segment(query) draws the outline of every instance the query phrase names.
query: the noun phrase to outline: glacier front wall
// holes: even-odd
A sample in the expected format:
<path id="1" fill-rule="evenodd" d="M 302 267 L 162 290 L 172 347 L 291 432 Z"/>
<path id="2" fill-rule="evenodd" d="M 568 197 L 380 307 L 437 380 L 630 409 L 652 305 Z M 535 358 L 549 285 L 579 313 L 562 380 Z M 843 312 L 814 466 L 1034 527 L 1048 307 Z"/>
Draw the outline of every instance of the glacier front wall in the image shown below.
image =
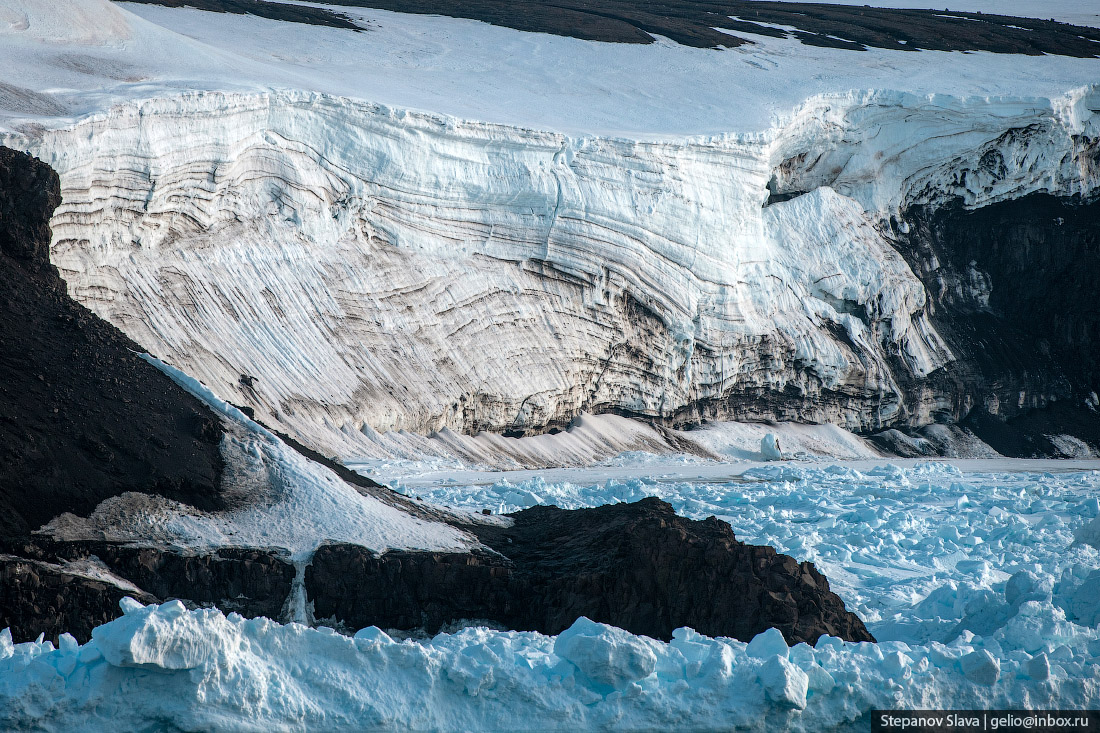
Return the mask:
<path id="1" fill-rule="evenodd" d="M 156 354 L 266 421 L 329 453 L 371 455 L 375 430 L 538 431 L 567 422 L 580 411 L 617 411 L 682 424 L 704 417 L 832 422 L 854 430 L 929 423 L 938 414 L 960 415 L 973 401 L 937 379 L 955 358 L 933 326 L 926 289 L 891 244 L 907 208 L 962 197 L 971 208 L 1033 192 L 1091 195 L 1100 185 L 1096 149 L 1100 92 L 1092 87 L 1055 100 L 958 99 L 875 92 L 812 99 L 766 134 L 657 142 L 581 137 L 450 119 L 307 93 L 198 93 L 124 105 L 66 128 L 7 138 L 51 164 L 60 174 L 64 202 L 54 215 L 52 256 L 74 297 Z M 978 164 L 991 150 L 1002 162 L 991 170 Z"/>

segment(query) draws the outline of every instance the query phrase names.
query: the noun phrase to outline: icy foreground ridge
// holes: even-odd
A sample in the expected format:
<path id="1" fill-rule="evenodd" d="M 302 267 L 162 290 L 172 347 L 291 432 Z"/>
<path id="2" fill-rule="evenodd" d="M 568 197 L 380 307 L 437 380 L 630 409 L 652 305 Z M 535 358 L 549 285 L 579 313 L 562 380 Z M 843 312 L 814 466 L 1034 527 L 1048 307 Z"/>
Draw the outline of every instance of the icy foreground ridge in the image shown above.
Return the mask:
<path id="1" fill-rule="evenodd" d="M 582 618 L 558 637 L 470 628 L 423 642 L 394 640 L 374 626 L 360 631 L 353 639 L 322 628 L 317 630 L 204 609 L 188 612 L 180 601 L 148 606 L 124 598 L 125 615 L 94 630 L 92 641 L 82 646 L 66 633 L 55 650 L 50 642 L 13 644 L 6 629 L 0 637 L 0 723 L 16 729 L 31 723 L 41 730 L 100 730 L 107 726 L 138 729 L 153 719 L 161 726 L 190 730 L 255 731 L 314 729 L 399 730 L 541 730 L 630 729 L 823 731 L 857 720 L 874 708 L 967 707 L 972 708 L 1087 707 L 1099 694 L 1100 647 L 1095 630 L 1067 638 L 1071 625 L 1060 623 L 1038 644 L 1033 621 L 1042 604 L 1030 600 L 1022 606 L 1019 622 L 997 640 L 961 639 L 955 643 L 912 647 L 900 642 L 850 644 L 825 635 L 812 648 L 802 643 L 789 649 L 778 630 L 765 631 L 749 643 L 709 638 L 681 628 L 667 644 Z M 1054 656 L 1042 649 L 1063 642 Z"/>
<path id="2" fill-rule="evenodd" d="M 621 410 L 683 423 L 700 414 L 835 422 L 852 430 L 931 422 L 932 411 L 961 409 L 920 382 L 954 358 L 929 321 L 926 290 L 889 242 L 902 210 L 959 196 L 972 207 L 1036 192 L 1090 195 L 1100 184 L 1095 155 L 1100 94 L 1094 86 L 1056 99 L 959 98 L 875 92 L 815 97 L 766 133 L 666 142 L 580 137 L 437 117 L 308 93 L 199 93 L 122 105 L 66 129 L 39 133 L 21 143 L 60 172 L 64 202 L 55 215 L 53 257 L 77 300 L 231 401 L 256 407 L 257 415 L 331 454 L 378 455 L 375 430 L 529 431 L 563 423 L 581 411 Z M 809 192 L 765 207 L 771 192 Z"/>
<path id="3" fill-rule="evenodd" d="M 924 463 L 910 466 L 761 466 L 743 473 L 746 484 L 644 481 L 595 487 L 539 484 L 465 488 L 475 503 L 479 491 L 499 493 L 502 500 L 524 507 L 533 494 L 580 506 L 661 495 L 685 514 L 739 517 L 738 535 L 762 539 L 830 568 L 831 584 L 866 616 L 880 644 L 849 644 L 830 637 L 788 648 L 774 629 L 746 643 L 678 630 L 667 644 L 581 619 L 557 637 L 472 628 L 422 641 L 395 641 L 373 626 L 349 638 L 329 631 L 165 604 L 159 607 L 123 602 L 124 617 L 96 629 L 88 645 L 62 635 L 57 650 L 48 642 L 15 645 L 0 632 L 0 728 L 58 730 L 140 729 L 144 720 L 186 730 L 528 730 L 533 729 L 827 730 L 859 720 L 874 708 L 1095 708 L 1100 691 L 1100 471 L 964 473 L 953 465 Z M 463 489 L 453 487 L 427 498 L 459 500 Z"/>

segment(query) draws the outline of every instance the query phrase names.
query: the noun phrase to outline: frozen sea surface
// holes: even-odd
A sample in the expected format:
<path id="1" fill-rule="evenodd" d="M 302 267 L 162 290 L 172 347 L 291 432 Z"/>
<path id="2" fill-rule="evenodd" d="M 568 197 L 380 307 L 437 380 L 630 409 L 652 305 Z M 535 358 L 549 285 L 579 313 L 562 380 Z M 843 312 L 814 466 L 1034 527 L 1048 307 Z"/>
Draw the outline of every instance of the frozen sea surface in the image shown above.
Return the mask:
<path id="1" fill-rule="evenodd" d="M 732 464 L 629 454 L 595 468 L 504 474 L 406 475 L 399 486 L 426 499 L 476 509 L 510 510 L 542 502 L 577 507 L 660 495 L 688 517 L 718 516 L 729 521 L 743 540 L 772 543 L 784 552 L 818 562 L 844 600 L 868 621 L 880 644 L 849 644 L 830 637 L 789 648 L 773 629 L 748 644 L 681 631 L 667 644 L 582 619 L 557 637 L 475 628 L 400 642 L 373 626 L 350 638 L 327 630 L 223 615 L 215 610 L 186 611 L 178 602 L 146 607 L 126 601 L 126 616 L 99 628 L 84 647 L 65 636 L 57 650 L 48 642 L 13 645 L 0 634 L 0 727 L 45 729 L 328 730 L 868 730 L 873 708 L 1100 708 L 1100 550 L 1100 474 L 1098 462 L 970 461 L 950 463 L 888 462 Z"/>

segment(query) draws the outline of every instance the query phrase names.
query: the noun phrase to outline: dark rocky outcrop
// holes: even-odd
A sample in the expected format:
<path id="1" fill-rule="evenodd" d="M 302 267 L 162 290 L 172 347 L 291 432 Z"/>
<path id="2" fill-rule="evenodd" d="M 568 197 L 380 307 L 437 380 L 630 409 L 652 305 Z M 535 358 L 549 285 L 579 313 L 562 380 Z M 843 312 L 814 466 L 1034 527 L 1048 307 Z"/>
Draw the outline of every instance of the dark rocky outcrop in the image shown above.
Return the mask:
<path id="1" fill-rule="evenodd" d="M 937 207 L 914 207 L 905 212 L 908 232 L 894 232 L 897 247 L 928 290 L 932 322 L 958 358 L 943 389 L 955 406 L 955 418 L 1000 452 L 1011 456 L 1066 455 L 1046 436 L 1068 433 L 1100 449 L 1100 414 L 1089 403 L 1100 383 L 1100 282 L 1094 275 L 1100 268 L 1100 201 L 1040 193 L 967 210 L 958 199 Z"/>
<path id="2" fill-rule="evenodd" d="M 774 625 L 792 642 L 814 642 L 822 633 L 852 640 L 873 640 L 862 623 L 829 588 L 828 581 L 809 563 L 801 563 L 770 548 L 739 543 L 728 525 L 714 518 L 699 522 L 677 516 L 669 504 L 650 498 L 640 502 L 579 510 L 538 507 L 516 513 L 512 527 L 482 525 L 475 530 L 489 550 L 467 553 L 391 551 L 378 556 L 359 546 L 339 544 L 320 547 L 305 573 L 305 589 L 317 620 L 351 629 L 369 626 L 434 632 L 452 623 L 472 620 L 515 629 L 557 634 L 581 616 L 665 640 L 679 626 L 689 626 L 703 633 L 748 639 Z M 211 606 L 248 616 L 282 617 L 296 572 L 286 558 L 269 550 L 225 549 L 199 556 L 163 548 L 133 547 L 101 542 L 59 542 L 36 536 L 30 540 L 0 542 L 0 627 L 11 626 L 16 642 L 44 633 L 54 641 L 63 630 L 86 642 L 93 627 L 119 616 L 118 600 L 127 594 L 147 603 L 179 598 L 193 606 Z M 97 566 L 116 583 L 70 570 L 74 564 Z"/>
<path id="3" fill-rule="evenodd" d="M 5 551 L 0 589 L 0 626 L 10 625 L 19 642 L 44 631 L 54 637 L 63 629 L 86 636 L 92 626 L 118 616 L 118 599 L 127 594 L 150 600 L 177 597 L 217 604 L 233 611 L 235 603 L 254 613 L 276 615 L 287 594 L 293 569 L 275 558 L 245 550 L 198 558 L 160 551 L 77 543 L 51 545 L 40 538 L 31 541 L 30 532 L 62 513 L 88 514 L 103 500 L 130 491 L 157 494 L 203 509 L 217 509 L 224 503 L 220 493 L 222 425 L 206 407 L 137 355 L 143 350 L 115 328 L 69 298 L 65 284 L 49 261 L 49 217 L 60 202 L 58 177 L 47 165 L 22 153 L 0 147 L 0 321 L 0 543 Z M 115 574 L 144 590 L 128 593 L 112 584 L 63 569 L 70 560 L 85 560 L 93 554 L 106 563 Z"/>
<path id="4" fill-rule="evenodd" d="M 294 568 L 286 559 L 269 551 L 243 548 L 223 548 L 209 554 L 187 554 L 159 548 L 122 546 L 105 543 L 59 543 L 52 548 L 44 547 L 49 555 L 71 560 L 94 557 L 120 577 L 160 600 L 183 599 L 197 605 L 218 607 L 226 612 L 236 612 L 248 617 L 264 616 L 277 619 L 291 590 Z"/>
<path id="5" fill-rule="evenodd" d="M 170 379 L 137 356 L 143 349 L 67 296 L 65 285 L 48 259 L 50 213 L 60 202 L 58 177 L 48 166 L 21 153 L 0 147 L 0 282 L 0 421 L 0 535 L 26 534 L 64 511 L 86 514 L 103 500 L 130 490 L 155 493 L 206 509 L 219 506 L 217 484 L 221 468 L 219 424 L 203 405 L 173 384 Z"/>
<path id="6" fill-rule="evenodd" d="M 869 46 L 897 50 L 984 51 L 1033 55 L 1050 54 L 1089 58 L 1100 54 L 1100 31 L 1046 20 L 944 10 L 875 8 L 867 5 L 841 5 L 750 0 L 675 0 L 658 3 L 641 3 L 630 0 L 391 0 L 329 0 L 331 5 L 467 18 L 524 31 L 547 33 L 586 40 L 623 43 L 653 43 L 658 35 L 688 46 L 703 48 L 730 48 L 754 42 L 740 34 L 774 37 L 793 37 L 807 45 L 863 51 Z M 177 7 L 186 6 L 219 12 L 246 13 L 296 22 L 343 27 L 349 20 L 331 11 L 293 6 L 267 0 L 133 0 L 139 2 Z"/>
<path id="7" fill-rule="evenodd" d="M 515 574 L 515 564 L 505 557 L 487 553 L 451 553 L 390 551 L 378 556 L 356 545 L 334 544 L 320 547 L 307 569 L 305 577 L 307 597 L 314 605 L 314 617 L 355 630 L 371 625 L 393 629 L 422 629 L 432 633 L 456 620 L 476 620 L 508 625 L 507 621 L 517 610 L 511 588 Z"/>
<path id="8" fill-rule="evenodd" d="M 0 629 L 9 628 L 16 643 L 32 640 L 41 634 L 56 644 L 60 633 L 70 633 L 83 643 L 90 639 L 92 629 L 121 615 L 118 602 L 126 595 L 146 603 L 159 600 L 148 594 L 121 587 L 108 580 L 89 577 L 59 565 L 0 554 Z"/>
<path id="9" fill-rule="evenodd" d="M 1058 445 L 1053 441 L 1054 436 L 1069 435 L 1092 447 L 1093 451 L 1100 452 L 1100 413 L 1087 405 L 1075 404 L 1072 400 L 1052 403 L 1047 406 L 1028 410 L 1007 419 L 992 415 L 984 408 L 975 409 L 966 418 L 962 424 L 998 452 L 1006 456 L 1029 457 L 1033 456 L 1082 457 L 1068 450 L 1066 445 Z"/>
<path id="10" fill-rule="evenodd" d="M 117 601 L 128 595 L 148 604 L 179 598 L 191 606 L 210 606 L 251 617 L 279 618 L 290 592 L 295 570 L 288 560 L 268 550 L 225 548 L 209 554 L 191 554 L 164 548 L 134 547 L 103 542 L 60 542 L 37 536 L 26 540 L 0 540 L 0 628 L 10 625 L 15 642 L 30 640 L 42 633 L 55 642 L 59 633 L 69 632 L 82 642 L 90 638 L 91 628 L 122 615 Z M 76 567 L 97 567 L 116 583 L 72 570 Z"/>
<path id="11" fill-rule="evenodd" d="M 788 642 L 814 642 L 822 633 L 853 640 L 873 640 L 861 621 L 829 589 L 828 581 L 809 563 L 801 563 L 768 547 L 746 545 L 737 541 L 729 525 L 716 519 L 694 521 L 677 516 L 670 505 L 654 498 L 638 502 L 571 511 L 542 506 L 518 512 L 511 527 L 486 526 L 475 529 L 481 540 L 501 556 L 389 553 L 375 558 L 361 548 L 338 544 L 319 549 L 306 573 L 306 587 L 318 617 L 332 617 L 350 626 L 421 627 L 430 632 L 459 619 L 486 619 L 510 628 L 557 634 L 581 616 L 666 640 L 675 628 L 689 626 L 704 634 L 731 636 L 745 641 L 773 626 L 781 630 Z"/>
<path id="12" fill-rule="evenodd" d="M 221 12 L 242 15 L 252 15 L 268 19 L 351 30 L 363 30 L 361 26 L 345 15 L 325 8 L 295 5 L 281 2 L 269 2 L 265 0 L 126 0 L 131 2 L 177 8 L 184 7 L 214 12 Z"/>

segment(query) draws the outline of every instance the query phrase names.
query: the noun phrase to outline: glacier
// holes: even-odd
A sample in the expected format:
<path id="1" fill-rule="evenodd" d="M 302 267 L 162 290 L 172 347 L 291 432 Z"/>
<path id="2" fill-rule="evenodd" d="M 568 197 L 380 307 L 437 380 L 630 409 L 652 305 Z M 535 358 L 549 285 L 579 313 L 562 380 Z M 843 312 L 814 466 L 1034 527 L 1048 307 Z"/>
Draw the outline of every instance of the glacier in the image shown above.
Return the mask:
<path id="1" fill-rule="evenodd" d="M 1037 194 L 1090 203 L 1100 190 L 1100 95 L 1096 60 L 874 50 L 856 54 L 770 38 L 730 51 L 686 49 L 664 39 L 642 49 L 525 34 L 468 21 L 349 9 L 371 27 L 363 34 L 100 0 L 0 0 L 0 143 L 34 153 L 59 171 L 64 202 L 54 215 L 51 254 L 73 297 L 124 331 L 233 424 L 222 450 L 244 485 L 261 472 L 280 476 L 264 505 L 214 517 L 160 500 L 108 500 L 87 518 L 64 515 L 47 528 L 61 538 L 99 537 L 201 550 L 227 546 L 279 547 L 292 554 L 298 579 L 284 616 L 314 623 L 300 587 L 310 552 L 327 538 L 383 548 L 469 549 L 473 538 L 421 516 L 470 517 L 551 503 L 579 508 L 661 496 L 686 517 L 720 516 L 745 538 L 818 563 L 882 643 L 786 646 L 773 629 L 747 644 L 679 629 L 669 644 L 582 619 L 556 637 L 470 625 L 428 638 L 369 627 L 355 632 L 131 600 L 83 646 L 70 636 L 19 644 L 0 631 L 0 727 L 228 730 L 355 729 L 651 729 L 866 729 L 871 708 L 1095 708 L 1100 697 L 1100 511 L 1097 463 L 884 461 L 858 434 L 958 420 L 981 398 L 951 377 L 962 358 L 936 324 L 938 296 L 898 245 L 926 223 L 911 215 L 955 205 L 971 212 Z M 294 453 L 246 414 L 423 502 L 422 513 L 405 517 Z M 991 278 L 974 266 L 954 286 L 979 307 L 990 303 Z M 1023 3 L 1013 10 L 1097 22 L 1076 3 Z M 771 433 L 795 461 L 761 465 L 760 440 Z M 91 561 L 68 571 L 120 583 Z M 1055 435 L 1067 452 L 1096 455 L 1076 437 Z"/>
<path id="2" fill-rule="evenodd" d="M 861 433 L 959 420 L 985 397 L 953 376 L 960 360 L 935 325 L 935 297 L 899 251 L 908 212 L 957 202 L 971 210 L 1037 193 L 1090 202 L 1099 188 L 1095 59 L 1014 57 L 1009 80 L 997 55 L 873 50 L 859 54 L 764 38 L 730 51 L 688 49 L 663 41 L 644 49 L 528 34 L 462 20 L 349 9 L 373 29 L 361 34 L 240 16 L 210 16 L 202 11 L 72 0 L 64 18 L 9 0 L 4 60 L 26 73 L 0 100 L 1 142 L 34 153 L 60 172 L 64 203 L 54 216 L 52 255 L 74 298 L 226 399 L 329 456 L 390 459 L 402 435 L 535 434 L 562 429 L 581 413 L 613 412 L 675 428 L 728 419 L 829 423 Z M 967 281 L 978 304 L 991 283 L 979 272 Z M 111 19 L 91 35 L 79 18 L 98 13 Z M 1040 386 L 1036 404 L 1068 396 Z M 290 44 L 311 49 L 299 59 L 278 51 Z"/>
<path id="3" fill-rule="evenodd" d="M 372 455 L 384 431 L 537 432 L 565 424 L 580 411 L 614 411 L 686 425 L 703 417 L 831 422 L 856 431 L 932 423 L 936 412 L 961 410 L 926 380 L 954 357 L 929 320 L 927 291 L 890 242 L 903 210 L 960 195 L 971 208 L 1033 192 L 1091 196 L 1100 182 L 1095 155 L 1100 91 L 1082 87 L 1054 100 L 927 97 L 881 91 L 814 98 L 769 133 L 716 136 L 664 143 L 542 132 L 416 113 L 314 93 L 243 94 L 204 92 L 124 104 L 63 129 L 40 131 L 24 145 L 60 172 L 64 201 L 54 218 L 52 256 L 75 298 L 159 355 L 269 422 L 332 455 Z M 958 176 L 968 162 L 992 150 L 1008 163 L 1004 171 Z M 808 192 L 766 206 L 769 195 Z M 1009 132 L 1028 128 L 1026 145 Z"/>

